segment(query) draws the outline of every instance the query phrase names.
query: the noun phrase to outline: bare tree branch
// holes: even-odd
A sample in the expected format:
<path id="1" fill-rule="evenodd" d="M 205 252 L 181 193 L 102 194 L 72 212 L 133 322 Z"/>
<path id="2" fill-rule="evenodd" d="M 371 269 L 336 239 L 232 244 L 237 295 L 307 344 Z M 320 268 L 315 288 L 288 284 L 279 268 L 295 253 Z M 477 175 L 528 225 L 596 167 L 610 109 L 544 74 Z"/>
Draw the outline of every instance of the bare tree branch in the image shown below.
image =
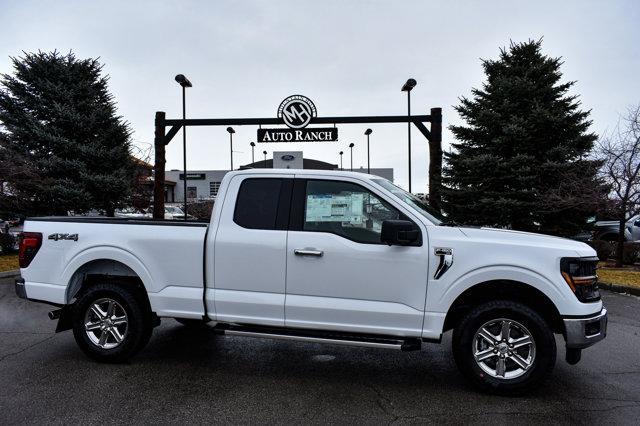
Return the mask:
<path id="1" fill-rule="evenodd" d="M 624 241 L 624 231 L 627 220 L 640 211 L 640 104 L 629 109 L 612 134 L 605 137 L 599 142 L 599 151 L 604 162 L 601 171 L 602 178 L 611 185 L 612 189 L 611 197 L 618 205 L 619 234 L 617 258 L 616 262 L 619 267 L 622 263 L 622 253 Z"/>

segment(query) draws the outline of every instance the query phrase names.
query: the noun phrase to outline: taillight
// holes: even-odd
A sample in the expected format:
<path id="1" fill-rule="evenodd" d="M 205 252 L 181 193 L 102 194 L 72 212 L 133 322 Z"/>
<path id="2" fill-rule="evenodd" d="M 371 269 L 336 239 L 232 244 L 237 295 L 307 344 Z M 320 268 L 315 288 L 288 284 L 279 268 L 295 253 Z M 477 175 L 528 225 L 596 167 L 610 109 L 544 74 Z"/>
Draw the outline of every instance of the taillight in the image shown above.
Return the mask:
<path id="1" fill-rule="evenodd" d="M 573 292 L 580 301 L 586 303 L 600 300 L 600 295 L 598 285 L 598 278 L 596 272 L 598 258 L 561 258 L 561 274 Z"/>
<path id="2" fill-rule="evenodd" d="M 24 232 L 20 235 L 19 252 L 19 264 L 20 268 L 24 268 L 28 267 L 40 248 L 42 243 L 42 234 L 34 232 Z"/>

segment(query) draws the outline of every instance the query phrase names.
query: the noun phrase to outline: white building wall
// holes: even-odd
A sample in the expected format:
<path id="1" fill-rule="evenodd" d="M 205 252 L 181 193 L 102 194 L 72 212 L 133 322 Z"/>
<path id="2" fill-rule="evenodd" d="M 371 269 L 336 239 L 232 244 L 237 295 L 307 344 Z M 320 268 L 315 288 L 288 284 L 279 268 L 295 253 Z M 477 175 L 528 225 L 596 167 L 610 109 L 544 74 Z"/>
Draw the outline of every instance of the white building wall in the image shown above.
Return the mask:
<path id="1" fill-rule="evenodd" d="M 394 168 L 370 168 L 370 174 L 382 177 L 392 182 L 393 182 L 394 178 Z M 367 173 L 367 169 L 362 167 L 358 168 L 354 168 L 353 172 Z M 349 169 L 344 169 L 347 170 Z"/>
<path id="2" fill-rule="evenodd" d="M 195 200 L 202 200 L 215 199 L 217 194 L 216 190 L 225 175 L 229 171 L 225 170 L 196 170 L 192 171 L 188 171 L 187 187 L 189 193 L 189 188 L 195 188 Z M 182 178 L 183 172 L 176 170 L 166 171 L 166 178 L 176 182 L 175 191 L 175 202 L 181 203 L 184 198 L 184 182 Z M 204 174 L 204 178 L 199 177 Z"/>

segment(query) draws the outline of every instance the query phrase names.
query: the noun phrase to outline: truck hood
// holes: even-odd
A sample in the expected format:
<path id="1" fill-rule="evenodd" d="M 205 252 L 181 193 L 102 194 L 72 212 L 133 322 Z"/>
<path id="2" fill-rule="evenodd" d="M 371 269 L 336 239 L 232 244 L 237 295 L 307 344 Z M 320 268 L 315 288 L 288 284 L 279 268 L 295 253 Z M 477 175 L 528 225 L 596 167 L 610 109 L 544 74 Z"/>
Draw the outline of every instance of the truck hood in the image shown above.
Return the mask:
<path id="1" fill-rule="evenodd" d="M 527 232 L 488 228 L 458 228 L 468 237 L 477 240 L 500 244 L 500 243 L 520 246 L 537 247 L 562 250 L 568 250 L 575 251 L 580 257 L 596 256 L 595 250 L 586 244 L 581 242 L 564 238 Z"/>

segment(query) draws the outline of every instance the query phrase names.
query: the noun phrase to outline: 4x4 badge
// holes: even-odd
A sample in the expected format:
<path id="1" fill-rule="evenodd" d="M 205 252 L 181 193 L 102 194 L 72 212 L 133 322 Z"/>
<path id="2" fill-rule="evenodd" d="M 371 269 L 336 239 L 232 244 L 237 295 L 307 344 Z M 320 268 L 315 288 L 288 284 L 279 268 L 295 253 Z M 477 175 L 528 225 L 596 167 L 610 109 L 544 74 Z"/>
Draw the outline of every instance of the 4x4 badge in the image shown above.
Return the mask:
<path id="1" fill-rule="evenodd" d="M 67 240 L 78 241 L 78 235 L 77 233 L 73 234 L 60 233 L 56 233 L 54 234 L 50 234 L 48 237 L 49 240 L 59 241 L 60 240 Z"/>

